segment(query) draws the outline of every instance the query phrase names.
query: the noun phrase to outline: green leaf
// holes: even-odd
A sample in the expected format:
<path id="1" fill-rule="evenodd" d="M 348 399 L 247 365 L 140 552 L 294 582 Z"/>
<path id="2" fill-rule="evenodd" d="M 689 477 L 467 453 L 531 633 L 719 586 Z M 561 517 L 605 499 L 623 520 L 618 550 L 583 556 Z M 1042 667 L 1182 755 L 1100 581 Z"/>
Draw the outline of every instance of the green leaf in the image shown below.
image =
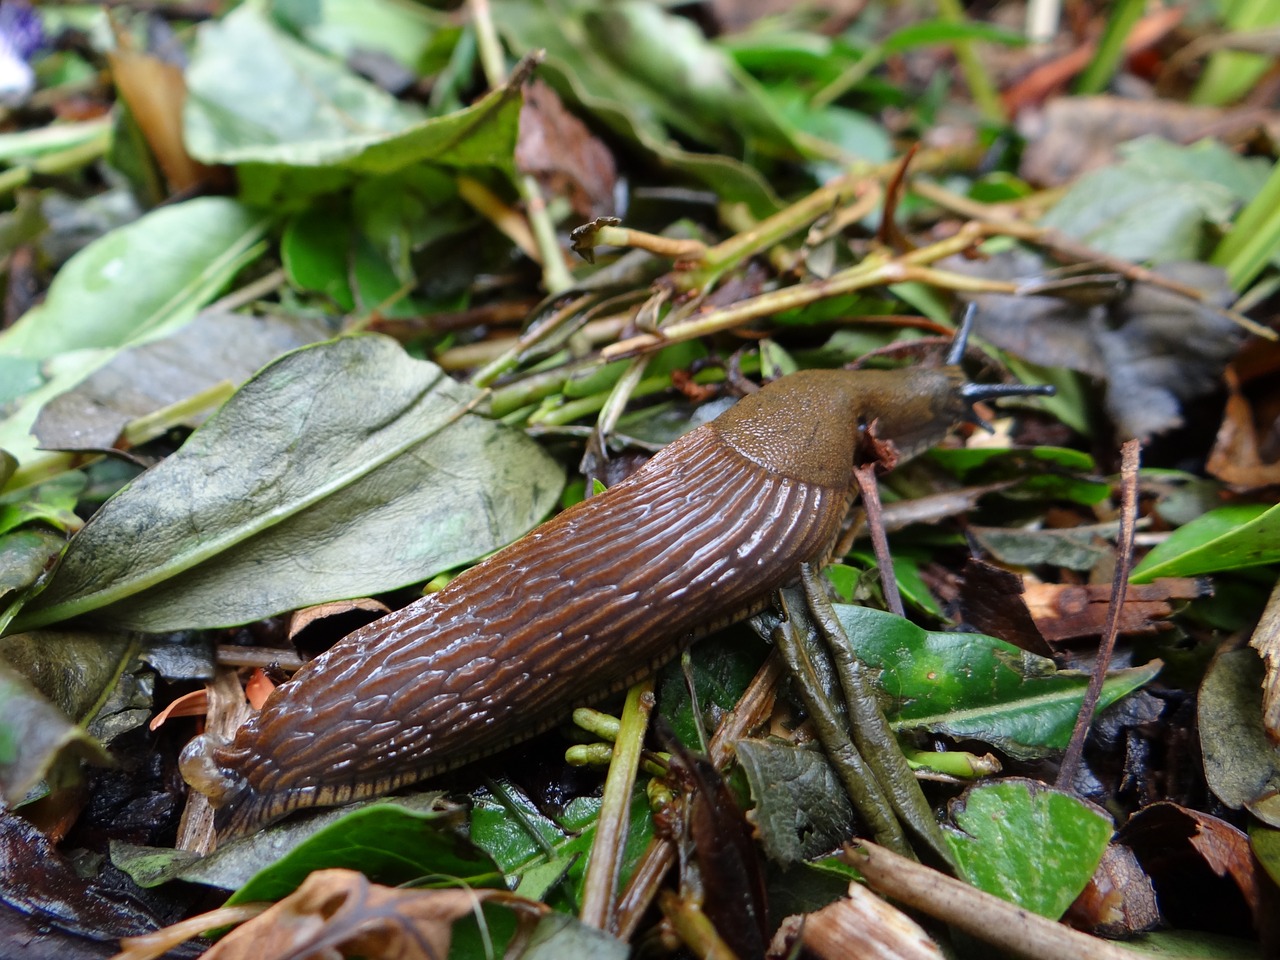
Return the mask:
<path id="1" fill-rule="evenodd" d="M 588 855 L 593 843 L 601 799 L 597 797 L 580 797 L 570 801 L 556 821 L 549 818 L 526 796 L 507 781 L 498 784 L 501 798 L 486 789 L 472 795 L 470 840 L 493 857 L 508 878 L 517 880 L 516 893 L 567 907 L 580 902 Z M 620 886 L 625 884 L 654 835 L 653 820 L 644 790 L 638 787 L 632 798 L 630 822 L 619 877 Z M 563 885 L 564 893 L 551 895 Z"/>
<path id="2" fill-rule="evenodd" d="M 103 506 L 72 542 L 49 586 L 24 610 L 21 623 L 32 626 L 92 612 L 120 628 L 159 631 L 242 623 L 327 600 L 368 595 L 419 581 L 488 553 L 526 532 L 554 505 L 563 481 L 560 469 L 538 446 L 518 432 L 464 411 L 477 392 L 451 380 L 434 364 L 411 359 L 389 338 L 370 335 L 330 341 L 287 354 L 254 377 L 175 454 L 134 481 Z"/>
<path id="3" fill-rule="evenodd" d="M 413 810 L 394 803 L 380 803 L 350 812 L 309 837 L 254 875 L 227 900 L 228 904 L 280 899 L 293 891 L 314 869 L 343 868 L 359 870 L 375 882 L 392 885 L 412 883 L 416 886 L 501 886 L 501 874 L 490 856 L 470 845 L 459 833 L 461 810 Z"/>
<path id="4" fill-rule="evenodd" d="M 493 167 L 511 174 L 521 100 L 517 86 L 495 90 L 468 108 L 430 119 L 351 72 L 343 63 L 314 52 L 275 27 L 251 5 L 242 5 L 220 21 L 203 24 L 194 58 L 187 72 L 188 96 L 184 117 L 186 143 L 192 155 L 205 162 L 239 165 L 241 195 L 249 202 L 266 205 L 339 190 L 356 176 L 390 174 L 427 161 L 456 168 Z"/>
<path id="5" fill-rule="evenodd" d="M 924 46 L 951 44 L 962 40 L 998 43 L 1010 47 L 1025 46 L 1027 42 L 1025 35 L 975 21 L 965 21 L 928 20 L 913 23 L 894 32 L 883 44 L 884 54 L 893 54 Z"/>
<path id="6" fill-rule="evenodd" d="M 1272 506 L 1258 504 L 1226 506 L 1210 511 L 1175 531 L 1162 543 L 1155 547 L 1133 570 L 1129 582 L 1147 583 L 1161 577 L 1184 577 L 1264 565 L 1280 561 L 1280 505 Z"/>
<path id="7" fill-rule="evenodd" d="M 1029 449 L 968 448 L 930 450 L 927 456 L 967 484 L 974 485 L 997 483 L 1009 480 L 1017 481 L 1017 486 L 1005 492 L 1006 496 L 1017 495 L 1024 498 L 1065 499 L 1088 506 L 1099 503 L 1110 495 L 1110 486 L 1094 476 L 1097 471 L 1096 463 L 1088 454 L 1066 448 L 1040 446 Z"/>
<path id="8" fill-rule="evenodd" d="M 1058 919 L 1078 896 L 1095 871 L 1112 835 L 1111 819 L 1094 805 L 1031 780 L 1009 779 L 973 787 L 951 805 L 950 816 L 957 829 L 945 833 L 961 876 L 974 886 L 1053 920 Z"/>
<path id="9" fill-rule="evenodd" d="M 877 683 L 892 699 L 885 712 L 892 727 L 899 731 L 922 729 L 962 739 L 977 739 L 994 745 L 1017 758 L 1037 757 L 1066 747 L 1089 680 L 1085 673 L 1058 670 L 1051 660 L 1031 654 L 1001 640 L 980 634 L 929 632 L 897 616 L 869 608 L 837 604 L 833 606 L 860 659 L 880 670 Z M 1159 660 L 1143 666 L 1110 672 L 1097 706 L 1099 711 L 1149 681 L 1161 670 Z"/>
<path id="10" fill-rule="evenodd" d="M 0 537 L 0 610 L 12 600 L 12 595 L 31 586 L 58 555 L 65 544 L 65 539 L 62 535 L 43 528 L 13 531 Z"/>
<path id="11" fill-rule="evenodd" d="M 264 233 L 269 221 L 262 215 L 225 198 L 200 198 L 154 211 L 97 239 L 70 259 L 58 272 L 43 303 L 29 310 L 14 326 L 0 334 L 0 355 L 46 359 L 71 351 L 113 347 L 164 334 L 193 316 L 201 301 L 226 283 L 228 266 L 239 262 Z"/>
<path id="12" fill-rule="evenodd" d="M 736 744 L 735 752 L 749 783 L 755 807 L 752 817 L 767 856 L 776 863 L 789 865 L 832 851 L 850 836 L 854 813 L 839 779 L 821 751 L 778 740 L 743 739 Z"/>
<path id="13" fill-rule="evenodd" d="M 312 45 L 343 59 L 359 53 L 377 52 L 386 54 L 408 70 L 415 70 L 436 32 L 449 24 L 446 14 L 421 5 L 400 3 L 395 0 L 276 0 L 272 7 L 276 17 L 298 32 Z"/>
<path id="14" fill-rule="evenodd" d="M 714 730 L 717 715 L 734 708 L 754 677 L 767 652 L 757 635 L 743 627 L 735 627 L 713 636 L 690 651 L 690 669 L 705 729 Z M 693 716 L 693 706 L 681 661 L 676 660 L 662 669 L 658 677 L 657 700 L 659 712 L 683 745 L 693 750 L 702 750 Z"/>
<path id="15" fill-rule="evenodd" d="M 1189 147 L 1178 147 L 1150 137 L 1127 144 L 1124 163 L 1089 173 L 1078 179 L 1061 201 L 1042 220 L 1043 226 L 1056 228 L 1104 252 L 1133 261 L 1163 262 L 1199 259 L 1203 251 L 1206 223 L 1226 224 L 1236 204 L 1260 190 L 1267 173 L 1266 165 L 1238 158 L 1223 145 L 1206 140 Z"/>
<path id="16" fill-rule="evenodd" d="M 1264 668 L 1256 652 L 1249 648 L 1223 652 L 1214 659 L 1204 677 L 1197 699 L 1198 724 L 1205 779 L 1210 790 L 1231 809 L 1246 809 L 1273 827 L 1280 827 L 1280 749 L 1272 742 L 1263 723 L 1262 691 L 1264 682 Z"/>
<path id="17" fill-rule="evenodd" d="M 30 310 L 11 328 L 0 335 L 0 361 L 51 361 L 48 379 L 27 394 L 19 408 L 0 424 L 0 445 L 26 466 L 38 454 L 30 430 L 43 403 L 74 386 L 109 360 L 116 349 L 169 334 L 189 321 L 259 251 L 256 247 L 270 220 L 226 198 L 199 198 L 152 212 L 99 238 L 72 257 L 55 276 L 44 302 Z"/>
<path id="18" fill-rule="evenodd" d="M 57 787 L 77 775 L 80 759 L 109 764 L 109 756 L 86 728 L 103 707 L 127 665 L 134 660 L 135 647 L 126 637 L 95 634 L 44 632 L 5 638 L 0 643 L 0 791 L 8 804 L 20 803 L 41 779 Z"/>

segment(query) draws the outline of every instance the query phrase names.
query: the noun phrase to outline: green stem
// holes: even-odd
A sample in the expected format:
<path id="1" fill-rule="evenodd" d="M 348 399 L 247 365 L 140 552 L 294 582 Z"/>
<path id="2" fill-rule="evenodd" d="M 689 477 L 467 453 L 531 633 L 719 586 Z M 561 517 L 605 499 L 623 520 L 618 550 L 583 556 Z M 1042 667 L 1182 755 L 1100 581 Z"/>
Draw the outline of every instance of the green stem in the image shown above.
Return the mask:
<path id="1" fill-rule="evenodd" d="M 613 921 L 614 901 L 626 838 L 636 777 L 650 714 L 654 705 L 654 679 L 649 678 L 632 686 L 627 694 L 612 763 L 608 773 L 583 887 L 583 901 L 579 917 L 584 924 L 608 931 Z"/>
<path id="2" fill-rule="evenodd" d="M 968 85 L 976 107 L 984 118 L 995 124 L 1004 125 L 1008 120 L 998 92 L 971 40 L 959 39 L 953 42 L 955 56 Z M 967 20 L 960 0 L 938 0 L 938 10 L 940 19 L 957 24 L 962 24 Z"/>
<path id="3" fill-rule="evenodd" d="M 1125 58 L 1125 44 L 1131 31 L 1141 19 L 1146 6 L 1146 0 L 1118 0 L 1113 5 L 1102 38 L 1095 55 L 1076 85 L 1076 93 L 1082 95 L 1092 95 L 1104 92 Z"/>

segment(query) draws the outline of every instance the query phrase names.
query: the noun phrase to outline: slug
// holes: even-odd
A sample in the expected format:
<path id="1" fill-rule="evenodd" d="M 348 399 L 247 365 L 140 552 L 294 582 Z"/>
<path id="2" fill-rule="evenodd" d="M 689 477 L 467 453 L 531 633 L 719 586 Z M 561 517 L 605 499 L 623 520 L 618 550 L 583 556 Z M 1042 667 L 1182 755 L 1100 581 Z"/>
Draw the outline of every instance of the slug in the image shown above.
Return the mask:
<path id="1" fill-rule="evenodd" d="M 954 341 L 946 367 L 883 371 L 807 370 L 781 377 L 663 449 L 628 479 L 559 514 L 521 539 L 458 576 L 443 589 L 351 633 L 280 685 L 228 745 L 197 736 L 182 754 L 182 774 L 214 802 L 220 838 L 242 834 L 301 808 L 336 805 L 385 793 L 531 737 L 560 722 L 573 707 L 623 689 L 672 658 L 693 638 L 762 610 L 773 592 L 795 578 L 802 563 L 827 559 L 855 495 L 852 474 L 860 430 L 875 420 L 877 437 L 892 440 L 902 458 L 923 451 L 962 419 L 973 419 L 970 403 L 991 396 L 1048 392 L 1052 388 L 968 385 L 959 367 L 968 323 Z"/>

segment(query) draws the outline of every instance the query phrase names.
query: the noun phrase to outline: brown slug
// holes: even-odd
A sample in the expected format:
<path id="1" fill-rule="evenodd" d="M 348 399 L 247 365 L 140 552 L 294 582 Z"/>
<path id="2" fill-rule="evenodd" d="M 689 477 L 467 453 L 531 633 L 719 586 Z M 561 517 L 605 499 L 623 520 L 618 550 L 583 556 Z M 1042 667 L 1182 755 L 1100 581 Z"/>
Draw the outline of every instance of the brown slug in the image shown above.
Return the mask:
<path id="1" fill-rule="evenodd" d="M 801 563 L 824 560 L 833 548 L 854 495 L 852 474 L 860 430 L 869 423 L 906 458 L 937 442 L 957 421 L 973 417 L 968 404 L 985 397 L 1047 392 L 1047 388 L 966 384 L 958 363 L 964 347 L 967 322 L 942 369 L 912 368 L 884 371 L 806 370 L 782 377 L 664 448 L 631 477 L 563 512 L 450 582 L 445 588 L 351 633 L 273 692 L 259 712 L 225 745 L 198 736 L 183 753 L 182 774 L 217 805 L 220 836 L 238 835 L 301 808 L 340 804 L 385 793 L 528 738 L 561 721 L 572 708 L 624 688 L 675 656 L 693 637 L 760 611 L 774 591 L 796 577 Z"/>

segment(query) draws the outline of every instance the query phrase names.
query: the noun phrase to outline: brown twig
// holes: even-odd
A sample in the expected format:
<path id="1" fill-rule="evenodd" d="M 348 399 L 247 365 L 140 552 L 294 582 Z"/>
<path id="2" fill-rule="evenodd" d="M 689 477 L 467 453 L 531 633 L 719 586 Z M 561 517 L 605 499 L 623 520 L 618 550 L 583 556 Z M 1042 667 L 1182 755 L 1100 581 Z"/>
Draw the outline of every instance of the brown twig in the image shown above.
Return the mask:
<path id="1" fill-rule="evenodd" d="M 899 616 L 906 616 L 897 584 L 882 517 L 883 512 L 875 476 L 875 464 L 865 464 L 854 469 L 854 475 L 866 513 L 868 532 L 871 538 L 880 573 L 885 601 L 889 611 Z"/>
<path id="2" fill-rule="evenodd" d="M 1098 652 L 1090 682 L 1080 708 L 1069 744 L 1058 773 L 1056 784 L 1059 789 L 1070 790 L 1082 757 L 1084 743 L 1112 657 L 1127 593 L 1129 574 L 1132 566 L 1134 533 L 1136 527 L 1138 491 L 1137 475 L 1140 462 L 1140 442 L 1130 439 L 1123 445 L 1121 475 L 1122 504 L 1111 600 L 1103 639 Z"/>

